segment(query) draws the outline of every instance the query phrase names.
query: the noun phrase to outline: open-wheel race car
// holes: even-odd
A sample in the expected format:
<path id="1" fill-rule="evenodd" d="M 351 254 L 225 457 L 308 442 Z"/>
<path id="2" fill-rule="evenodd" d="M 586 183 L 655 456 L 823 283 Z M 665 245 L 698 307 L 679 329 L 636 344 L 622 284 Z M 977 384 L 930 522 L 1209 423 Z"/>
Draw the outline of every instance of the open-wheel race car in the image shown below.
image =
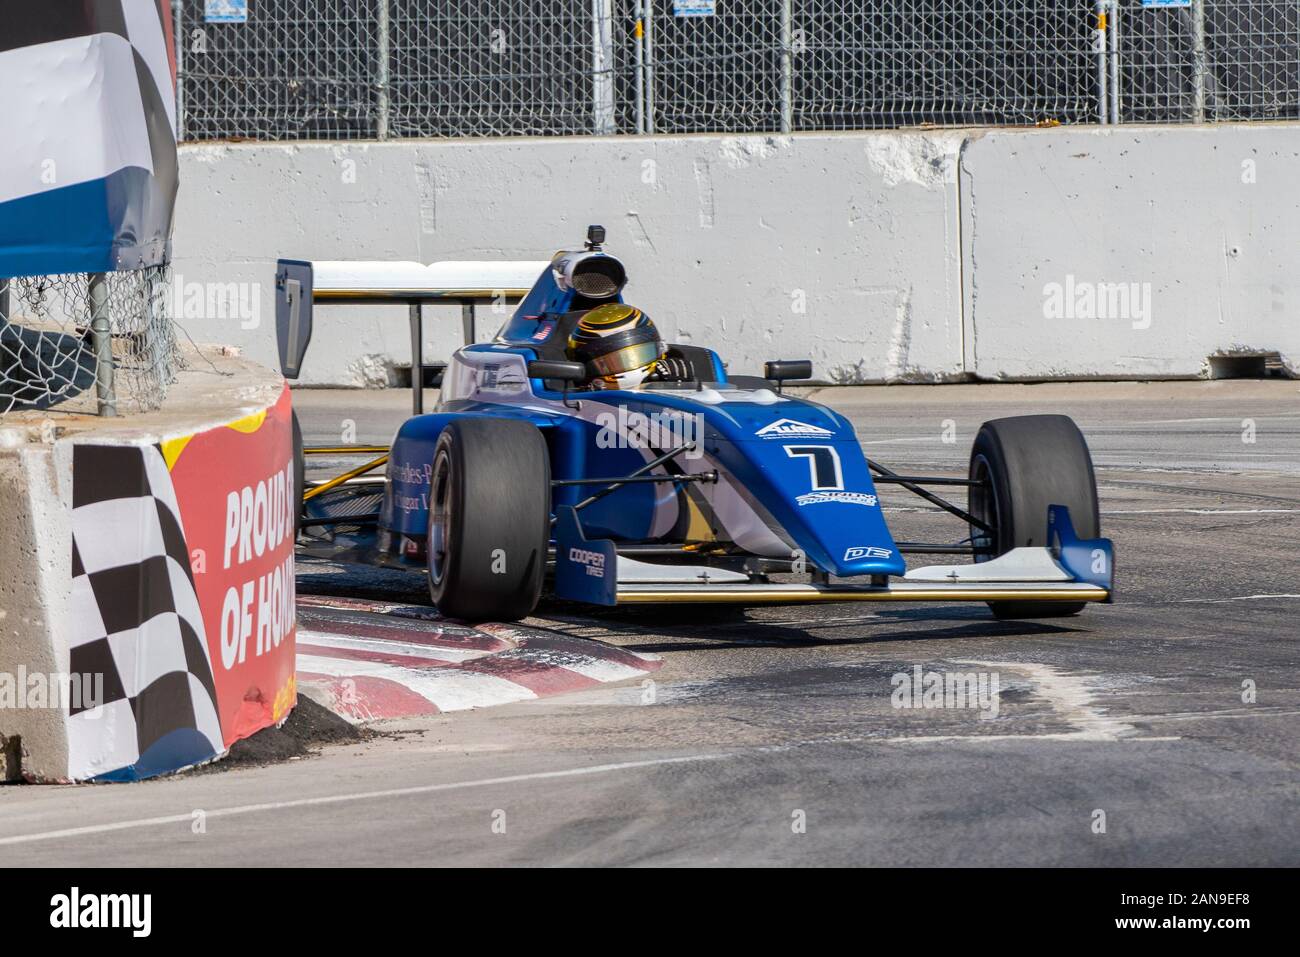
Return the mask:
<path id="1" fill-rule="evenodd" d="M 349 446 L 304 448 L 294 423 L 302 511 L 299 544 L 310 555 L 424 571 L 438 611 L 459 619 L 509 621 L 530 615 L 546 588 L 557 598 L 595 604 L 725 602 L 738 604 L 865 601 L 986 602 L 998 617 L 1041 618 L 1071 615 L 1112 597 L 1113 548 L 1100 534 L 1092 458 L 1079 428 L 1065 415 L 1026 415 L 985 422 L 974 441 L 966 478 L 900 474 L 866 457 L 850 422 L 830 408 L 783 392 L 787 383 L 812 378 L 809 361 L 769 361 L 760 376 L 730 375 L 715 351 L 697 345 L 660 343 L 622 302 L 626 267 L 603 249 L 603 229 L 591 227 L 584 249 L 557 254 L 551 262 L 278 262 L 277 325 L 283 372 L 296 379 L 312 334 L 313 304 L 408 304 L 411 325 L 413 414 L 400 426 L 390 448 Z M 955 517 L 964 535 L 952 544 L 896 541 L 884 519 L 876 486 L 905 488 Z M 435 409 L 424 413 L 423 306 L 460 303 L 467 341 L 446 364 Z M 329 481 L 302 483 L 304 455 L 372 455 Z M 473 343 L 476 303 L 521 300 L 491 342 Z M 647 361 L 634 387 L 608 372 L 616 350 Z M 963 555 L 961 564 L 907 568 L 907 555 Z M 594 317 L 608 314 L 631 322 L 606 340 Z M 594 328 L 593 347 L 575 360 L 574 343 Z M 966 504 L 955 504 L 935 489 L 965 490 Z"/>

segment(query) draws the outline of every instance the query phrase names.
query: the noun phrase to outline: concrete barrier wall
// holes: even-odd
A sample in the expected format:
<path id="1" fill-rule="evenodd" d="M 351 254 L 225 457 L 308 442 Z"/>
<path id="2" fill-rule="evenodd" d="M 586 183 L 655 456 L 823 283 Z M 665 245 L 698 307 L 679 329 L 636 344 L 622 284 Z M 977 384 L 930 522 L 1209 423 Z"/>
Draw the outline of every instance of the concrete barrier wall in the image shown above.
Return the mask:
<path id="1" fill-rule="evenodd" d="M 765 359 L 813 356 L 821 376 L 842 383 L 910 375 L 960 375 L 961 363 L 955 155 L 960 138 L 948 133 L 874 137 L 852 135 L 546 139 L 291 146 L 226 145 L 185 147 L 175 243 L 175 271 L 186 281 L 259 283 L 260 327 L 244 329 L 234 319 L 192 318 L 185 325 L 196 339 L 238 343 L 254 358 L 272 362 L 274 351 L 272 285 L 274 259 L 547 259 L 559 248 L 580 244 L 589 222 L 607 225 L 610 250 L 626 260 L 632 278 L 627 297 L 646 309 L 671 339 L 715 345 L 734 372 L 758 373 Z M 410 363 L 404 310 L 365 312 L 352 307 L 319 313 L 303 382 L 360 384 L 382 377 L 385 362 Z M 430 336 L 429 357 L 445 356 L 460 340 L 459 312 L 445 311 L 448 322 Z M 479 335 L 493 334 L 505 316 L 483 315 Z"/>
<path id="2" fill-rule="evenodd" d="M 765 359 L 812 356 L 819 378 L 838 383 L 961 379 L 1200 375 L 1208 355 L 1226 351 L 1279 351 L 1294 369 L 1300 356 L 1289 253 L 1300 189 L 1285 164 L 1300 151 L 1300 126 L 1251 124 L 1236 127 L 1083 129 L 449 141 L 293 145 L 226 144 L 183 147 L 175 245 L 177 314 L 195 340 L 240 344 L 252 358 L 275 364 L 272 285 L 274 259 L 537 259 L 580 241 L 589 222 L 607 225 L 610 250 L 627 260 L 632 278 L 627 297 L 650 312 L 671 339 L 713 345 L 734 372 L 756 373 Z M 410 361 L 403 310 L 321 309 L 303 383 L 381 386 Z M 459 312 L 442 310 L 446 323 L 430 323 L 426 357 L 445 357 L 460 341 Z M 478 338 L 490 337 L 505 316 L 482 311 Z"/>
<path id="3" fill-rule="evenodd" d="M 1293 373 L 1300 373 L 1300 273 L 1294 266 L 1294 250 L 1300 247 L 1300 179 L 1293 175 L 1300 152 L 1300 125 L 1249 125 L 1217 127 L 1061 130 L 1039 133 L 995 131 L 968 141 L 961 158 L 966 369 L 981 378 L 1037 379 L 1063 377 L 1181 377 L 1202 375 L 1211 355 L 1279 351 Z"/>
<path id="4" fill-rule="evenodd" d="M 10 506 L 4 522 L 0 522 L 0 781 L 18 781 L 26 777 L 61 780 L 68 779 L 68 742 L 65 713 L 59 709 L 22 707 L 18 695 L 27 693 L 27 675 L 69 674 L 69 648 L 65 630 L 70 619 L 69 573 L 71 548 L 71 447 L 43 442 L 40 425 L 0 427 L 0 494 Z M 53 638 L 60 629 L 65 633 L 62 641 Z"/>
<path id="5" fill-rule="evenodd" d="M 280 376 L 243 360 L 189 353 L 187 367 L 159 412 L 117 419 L 58 416 L 39 411 L 11 412 L 0 425 L 0 491 L 13 506 L 11 520 L 0 525 L 0 779 L 37 781 L 130 780 L 161 774 L 222 756 L 232 743 L 285 718 L 295 701 L 292 447 L 289 394 Z"/>

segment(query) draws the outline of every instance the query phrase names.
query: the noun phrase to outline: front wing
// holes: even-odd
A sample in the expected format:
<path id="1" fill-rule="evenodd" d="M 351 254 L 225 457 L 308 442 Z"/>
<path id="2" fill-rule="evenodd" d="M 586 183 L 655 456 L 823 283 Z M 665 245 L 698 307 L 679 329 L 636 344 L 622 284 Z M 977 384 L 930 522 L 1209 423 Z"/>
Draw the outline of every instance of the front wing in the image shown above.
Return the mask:
<path id="1" fill-rule="evenodd" d="M 901 580 L 873 579 L 870 583 L 754 581 L 741 572 L 701 566 L 655 565 L 619 556 L 612 541 L 585 539 L 574 509 L 561 508 L 557 517 L 556 594 L 560 598 L 602 605 L 681 603 L 783 604 L 864 601 L 926 602 L 959 602 L 963 601 L 1108 602 L 1113 600 L 1113 545 L 1108 539 L 1078 539 L 1065 506 L 1049 507 L 1049 547 L 1016 548 L 997 558 L 977 564 L 927 567 L 910 570 Z"/>
<path id="2" fill-rule="evenodd" d="M 1028 583 L 981 584 L 959 582 L 929 585 L 917 582 L 902 581 L 881 586 L 837 584 L 797 583 L 671 584 L 619 583 L 615 604 L 685 603 L 785 604 L 868 601 L 923 602 L 998 601 L 1073 602 L 1104 602 L 1110 600 L 1110 591 L 1083 583 L 1036 584 Z"/>

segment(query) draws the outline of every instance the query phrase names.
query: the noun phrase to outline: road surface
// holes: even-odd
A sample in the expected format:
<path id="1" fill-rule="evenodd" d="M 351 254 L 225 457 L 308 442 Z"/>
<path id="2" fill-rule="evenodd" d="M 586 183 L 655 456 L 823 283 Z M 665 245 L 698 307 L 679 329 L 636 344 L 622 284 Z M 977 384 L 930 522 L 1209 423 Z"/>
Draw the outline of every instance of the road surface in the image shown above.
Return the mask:
<path id="1" fill-rule="evenodd" d="M 979 422 L 1002 415 L 1058 411 L 1073 415 L 1085 431 L 1097 462 L 1104 532 L 1116 541 L 1120 600 L 1067 621 L 999 623 L 981 606 L 825 606 L 730 611 L 684 607 L 581 613 L 571 606 L 543 605 L 530 625 L 663 656 L 663 668 L 649 678 L 536 701 L 400 721 L 365 743 L 329 747 L 305 759 L 120 787 L 0 787 L 0 864 L 474 865 L 479 864 L 1300 865 L 1300 383 L 1275 380 L 1150 384 L 1000 385 L 825 389 L 816 396 L 854 419 L 869 454 L 891 466 L 960 473 Z M 404 392 L 299 391 L 294 398 L 309 442 L 386 442 L 408 410 Z M 918 671 L 998 676 L 998 708 L 895 708 L 897 677 Z M 304 566 L 303 592 L 422 601 L 425 587 L 418 576 Z M 944 536 L 947 519 L 903 492 L 882 493 L 898 537 Z"/>

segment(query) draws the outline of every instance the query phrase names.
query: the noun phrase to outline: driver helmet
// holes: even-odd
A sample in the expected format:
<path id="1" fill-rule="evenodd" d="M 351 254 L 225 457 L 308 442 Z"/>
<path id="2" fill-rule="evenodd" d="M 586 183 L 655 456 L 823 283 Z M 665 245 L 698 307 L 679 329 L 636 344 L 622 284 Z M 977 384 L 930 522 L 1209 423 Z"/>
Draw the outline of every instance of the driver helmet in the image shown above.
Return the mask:
<path id="1" fill-rule="evenodd" d="M 601 389 L 637 389 L 653 370 L 667 349 L 651 319 L 637 307 L 621 303 L 609 303 L 591 309 L 582 316 L 567 342 L 567 353 L 569 360 L 584 363 L 592 386 Z"/>

